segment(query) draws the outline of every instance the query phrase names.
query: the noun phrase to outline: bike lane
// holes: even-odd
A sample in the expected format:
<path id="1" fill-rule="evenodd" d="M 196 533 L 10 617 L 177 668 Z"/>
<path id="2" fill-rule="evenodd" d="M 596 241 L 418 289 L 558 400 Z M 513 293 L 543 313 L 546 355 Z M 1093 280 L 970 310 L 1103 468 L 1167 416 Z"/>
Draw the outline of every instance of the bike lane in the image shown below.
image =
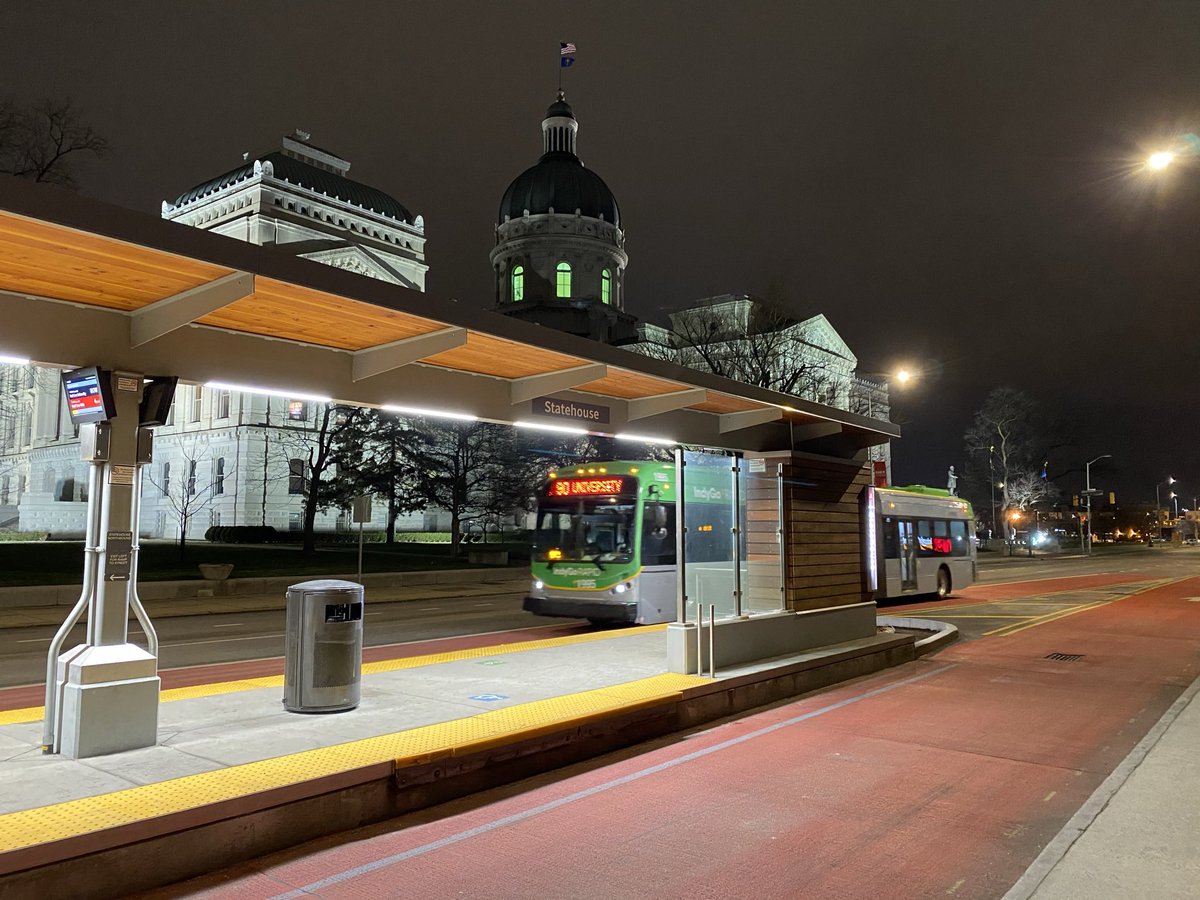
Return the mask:
<path id="1" fill-rule="evenodd" d="M 1198 674 L 1200 605 L 1186 601 L 1200 590 L 1200 579 L 1189 578 L 1006 636 L 976 640 L 907 666 L 714 727 L 330 840 L 221 873 L 222 887 L 193 886 L 198 896 L 657 897 L 811 896 L 816 897 L 1001 897 L 1066 821 Z"/>

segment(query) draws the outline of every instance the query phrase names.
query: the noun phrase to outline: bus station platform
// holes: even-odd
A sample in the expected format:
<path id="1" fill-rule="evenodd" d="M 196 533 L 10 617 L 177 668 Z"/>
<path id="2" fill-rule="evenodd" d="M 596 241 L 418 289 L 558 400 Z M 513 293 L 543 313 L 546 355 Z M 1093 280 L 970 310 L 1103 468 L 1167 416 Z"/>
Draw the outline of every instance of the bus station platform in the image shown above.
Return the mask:
<path id="1" fill-rule="evenodd" d="M 879 636 L 716 673 L 716 678 L 665 673 L 665 625 L 623 629 L 364 663 L 361 705 L 352 711 L 320 715 L 289 713 L 282 708 L 282 675 L 212 683 L 162 691 L 158 746 L 75 761 L 41 754 L 41 709 L 0 710 L 0 897 L 109 898 L 170 884 L 311 839 L 399 815 L 910 661 L 922 652 L 913 631 L 926 629 L 925 650 L 954 638 L 931 622 L 882 618 Z M 1200 872 L 1200 817 L 1193 800 L 1199 790 L 1200 681 L 1192 684 L 1085 803 L 1007 893 L 1004 900 L 1069 900 L 1135 896 L 1192 897 Z"/>
<path id="2" fill-rule="evenodd" d="M 156 747 L 76 760 L 41 753 L 42 709 L 0 710 L 0 896 L 113 897 L 177 881 L 310 839 L 428 806 L 912 660 L 917 652 L 914 633 L 901 630 L 716 673 L 716 678 L 666 673 L 666 625 L 656 625 L 364 663 L 359 707 L 331 715 L 294 713 L 283 709 L 283 675 L 199 685 L 162 691 Z"/>

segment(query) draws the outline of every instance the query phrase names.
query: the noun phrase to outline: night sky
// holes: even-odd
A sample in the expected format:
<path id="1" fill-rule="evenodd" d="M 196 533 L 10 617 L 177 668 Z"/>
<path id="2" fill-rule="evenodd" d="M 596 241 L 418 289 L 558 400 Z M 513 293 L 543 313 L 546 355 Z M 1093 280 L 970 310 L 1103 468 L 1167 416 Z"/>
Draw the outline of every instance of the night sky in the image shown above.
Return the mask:
<path id="1" fill-rule="evenodd" d="M 1 89 L 19 100 L 68 96 L 114 147 L 109 158 L 77 170 L 84 194 L 158 216 L 161 201 L 272 149 L 297 127 L 352 162 L 351 177 L 383 189 L 426 219 L 430 292 L 486 308 L 494 292 L 488 258 L 499 200 L 507 184 L 541 154 L 540 121 L 557 88 L 559 40 L 577 43 L 577 62 L 562 78 L 580 123 L 579 156 L 610 185 L 620 203 L 628 250 L 626 308 L 651 321 L 696 298 L 723 292 L 764 294 L 776 284 L 800 314 L 825 313 L 859 357 L 862 372 L 914 365 L 927 375 L 893 404 L 905 437 L 894 444 L 896 481 L 944 485 L 948 465 L 963 467 L 962 435 L 990 388 L 1007 384 L 1024 389 L 1054 410 L 1075 443 L 1050 453 L 1051 475 L 1108 452 L 1116 459 L 1093 468 L 1093 481 L 1126 502 L 1153 501 L 1155 483 L 1173 474 L 1188 505 L 1200 491 L 1200 353 L 1200 160 L 1149 178 L 1137 160 L 1200 126 L 1200 3 L 1104 2 L 637 3 L 165 2 L 42 2 L 5 5 L 0 34 Z"/>

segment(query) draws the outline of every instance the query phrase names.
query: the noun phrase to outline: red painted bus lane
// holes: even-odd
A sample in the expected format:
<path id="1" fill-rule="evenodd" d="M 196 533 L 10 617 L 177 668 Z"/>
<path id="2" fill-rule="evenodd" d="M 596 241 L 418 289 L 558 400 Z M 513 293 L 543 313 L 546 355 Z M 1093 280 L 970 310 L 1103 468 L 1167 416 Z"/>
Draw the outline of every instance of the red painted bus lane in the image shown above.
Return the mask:
<path id="1" fill-rule="evenodd" d="M 209 896 L 279 896 L 298 889 L 323 897 L 775 897 L 999 897 L 1198 673 L 1200 606 L 1185 599 L 1200 592 L 1200 579 L 1174 583 L 1016 633 L 956 646 L 932 658 L 673 740 L 473 798 L 225 872 Z"/>

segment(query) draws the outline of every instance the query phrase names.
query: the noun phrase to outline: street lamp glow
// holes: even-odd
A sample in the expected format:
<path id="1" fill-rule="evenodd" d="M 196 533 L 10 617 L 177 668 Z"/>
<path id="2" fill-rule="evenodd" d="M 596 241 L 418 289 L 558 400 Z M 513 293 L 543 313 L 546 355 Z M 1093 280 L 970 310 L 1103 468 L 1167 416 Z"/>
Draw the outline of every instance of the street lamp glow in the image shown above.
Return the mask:
<path id="1" fill-rule="evenodd" d="M 1160 151 L 1152 154 L 1146 159 L 1146 164 L 1150 169 L 1157 170 L 1162 170 L 1169 166 L 1176 158 L 1176 154 L 1170 151 Z"/>
<path id="2" fill-rule="evenodd" d="M 912 374 L 906 369 L 901 369 L 896 372 L 895 376 L 896 380 L 902 384 L 907 383 L 912 378 Z"/>

